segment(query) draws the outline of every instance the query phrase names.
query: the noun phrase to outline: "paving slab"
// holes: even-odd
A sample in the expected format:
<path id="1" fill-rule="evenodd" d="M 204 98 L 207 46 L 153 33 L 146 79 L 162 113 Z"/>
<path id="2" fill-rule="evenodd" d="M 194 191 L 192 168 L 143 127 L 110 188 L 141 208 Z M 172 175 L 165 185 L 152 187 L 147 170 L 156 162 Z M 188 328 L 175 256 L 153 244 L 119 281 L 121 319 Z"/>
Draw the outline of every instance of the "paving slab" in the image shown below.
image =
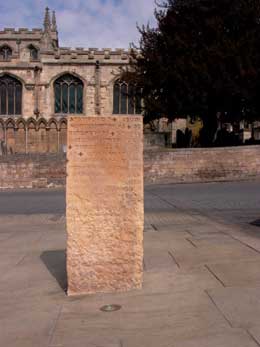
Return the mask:
<path id="1" fill-rule="evenodd" d="M 3 240 L 4 241 L 12 237 L 12 233 L 7 231 L 3 232 L 0 232 L 0 244 Z"/>
<path id="2" fill-rule="evenodd" d="M 214 276 L 204 267 L 199 267 L 195 269 L 192 269 L 192 271 L 182 269 L 167 271 L 155 271 L 147 271 L 144 275 L 143 292 L 148 294 L 165 293 L 182 293 L 183 295 L 187 295 L 194 290 L 203 291 L 207 289 L 214 288 L 222 288 L 223 286 L 221 282 Z"/>
<path id="3" fill-rule="evenodd" d="M 13 335 L 11 336 L 7 336 L 3 335 L 1 335 L 1 343 L 6 347 L 36 347 L 34 346 L 41 347 L 49 347 L 49 341 L 50 337 L 45 335 L 37 334 L 35 336 L 31 336 L 27 337 Z"/>
<path id="4" fill-rule="evenodd" d="M 17 251 L 22 252 L 30 252 L 34 247 L 40 240 L 42 236 L 43 232 L 43 231 L 39 232 L 41 231 L 30 232 L 25 231 L 23 232 L 17 232 L 12 235 L 12 237 L 2 241 L 0 244 L 0 250 L 2 249 L 7 253 L 17 253 Z M 17 228 L 19 228 L 19 225 L 17 225 Z"/>
<path id="5" fill-rule="evenodd" d="M 127 293 L 105 294 L 68 298 L 65 292 L 67 283 L 66 279 L 65 258 L 66 236 L 64 218 L 61 207 L 55 208 L 62 213 L 52 213 L 52 205 L 48 208 L 49 193 L 37 191 L 36 195 L 41 198 L 43 206 L 38 215 L 35 206 L 26 206 L 27 210 L 34 213 L 29 215 L 6 215 L 0 212 L 0 346 L 9 347 L 138 347 L 252 347 L 260 345 L 260 279 L 258 271 L 260 263 L 260 228 L 249 224 L 260 217 L 256 208 L 260 203 L 259 193 L 260 183 L 236 184 L 146 187 L 145 259 L 144 288 Z M 100 307 L 107 304 L 121 304 L 121 310 L 111 313 L 100 312 Z M 13 197 L 8 209 L 22 200 L 23 192 L 17 200 Z M 23 205 L 16 209 L 22 211 Z M 56 192 L 55 201 L 59 200 Z M 49 213 L 42 214 L 43 210 Z"/>
<path id="6" fill-rule="evenodd" d="M 52 308 L 48 307 L 48 310 L 43 311 L 41 310 L 35 310 L 28 308 L 26 311 L 23 307 L 23 310 L 18 310 L 11 315 L 9 315 L 4 318 L 1 317 L 0 322 L 0 326 L 1 346 L 6 346 L 10 347 L 15 346 L 23 347 L 32 346 L 48 346 L 50 339 L 51 334 L 59 313 L 59 308 L 56 307 Z M 39 343 L 35 344 L 38 339 Z"/>
<path id="7" fill-rule="evenodd" d="M 72 347 L 70 346 L 79 347 L 111 347 L 123 347 L 122 340 L 110 336 L 104 337 L 94 336 L 96 337 L 88 336 L 84 336 L 84 338 L 81 337 L 83 336 L 74 336 L 66 341 L 63 336 L 55 335 L 51 340 L 49 344 L 48 343 L 48 347 Z"/>
<path id="8" fill-rule="evenodd" d="M 174 237 L 182 236 L 185 237 L 190 237 L 191 235 L 192 234 L 188 231 L 189 227 L 189 224 L 182 224 L 178 225 L 170 224 L 171 225 L 163 226 L 156 226 L 156 231 L 165 233 L 166 232 L 170 233 L 172 236 L 174 232 Z M 155 227 L 154 225 L 153 227 Z"/>
<path id="9" fill-rule="evenodd" d="M 233 331 L 225 332 L 220 334 L 204 336 L 199 338 L 195 338 L 188 340 L 183 340 L 179 342 L 174 342 L 173 347 L 208 347 L 212 346 L 217 347 L 255 347 L 259 346 L 257 342 L 252 339 L 247 332 L 243 331 L 239 331 L 234 329 Z"/>
<path id="10" fill-rule="evenodd" d="M 101 303 L 97 305 L 94 313 L 89 307 L 80 305 L 73 307 L 66 306 L 63 311 L 60 317 L 56 327 L 54 336 L 63 336 L 63 343 L 72 342 L 80 336 L 84 339 L 85 336 L 104 337 L 111 335 L 120 339 L 142 334 L 148 336 L 152 333 L 166 337 L 170 335 L 174 339 L 180 339 L 203 335 L 205 331 L 214 333 L 221 332 L 230 329 L 229 325 L 219 312 L 205 298 L 205 303 L 198 298 L 192 303 L 188 300 L 186 304 L 179 298 L 178 300 L 168 297 L 158 298 L 157 305 L 154 306 L 154 298 L 147 296 L 147 306 L 143 304 L 143 298 L 138 296 L 131 302 L 133 306 L 129 307 L 129 297 L 127 307 L 125 302 L 118 299 L 116 303 L 124 305 L 121 311 L 109 315 L 97 312 Z M 163 304 L 166 299 L 166 304 Z"/>
<path id="11" fill-rule="evenodd" d="M 232 327 L 239 328 L 249 329 L 260 323 L 260 287 L 246 288 L 242 287 L 231 287 L 229 288 L 222 288 L 209 290 L 208 293 L 216 305 L 232 326 Z"/>
<path id="12" fill-rule="evenodd" d="M 170 229 L 172 230 L 164 230 L 162 233 L 161 231 L 157 232 L 150 232 L 145 235 L 145 245 L 151 245 L 159 247 L 166 246 L 168 247 L 170 243 L 176 247 L 181 244 L 181 247 L 184 243 L 186 248 L 192 247 L 191 246 L 187 240 L 191 235 L 183 230 L 180 232 L 176 231 L 176 233 L 174 228 Z"/>
<path id="13" fill-rule="evenodd" d="M 177 269 L 178 265 L 172 256 L 170 252 L 164 249 L 159 250 L 157 249 L 153 249 L 150 247 L 146 247 L 144 250 L 144 267 L 145 271 L 158 270 L 158 271 L 162 269 Z"/>
<path id="14" fill-rule="evenodd" d="M 230 230 L 228 232 L 234 239 L 242 243 L 243 244 L 247 245 L 252 248 L 259 252 L 260 252 L 260 228 L 258 227 L 253 227 L 248 226 L 244 227 L 240 227 L 239 229 L 234 227 Z"/>
<path id="15" fill-rule="evenodd" d="M 260 322 L 258 322 L 255 326 L 249 329 L 248 328 L 248 332 L 257 342 L 259 346 L 260 344 Z"/>
<path id="16" fill-rule="evenodd" d="M 227 245 L 227 244 L 231 246 L 240 244 L 240 241 L 235 239 L 231 236 L 223 232 L 216 232 L 214 233 L 207 233 L 194 236 L 187 238 L 197 247 L 209 247 L 213 245 Z"/>
<path id="17" fill-rule="evenodd" d="M 146 271 L 156 270 L 175 269 L 180 267 L 173 255 L 172 251 L 178 250 L 184 252 L 189 251 L 190 249 L 196 247 L 189 241 L 188 236 L 186 239 L 186 233 L 178 234 L 174 237 L 172 232 L 166 232 L 153 233 L 148 233 L 145 235 L 144 254 L 144 262 Z"/>
<path id="18" fill-rule="evenodd" d="M 190 215 L 185 212 L 179 211 L 180 210 L 175 210 L 171 208 L 171 209 L 161 211 L 157 211 L 152 213 L 150 212 L 146 212 L 145 217 L 145 222 L 151 224 L 152 224 L 157 228 L 167 227 L 173 225 L 183 225 L 184 220 L 186 225 L 187 224 L 197 223 L 197 217 L 195 216 Z"/>
<path id="19" fill-rule="evenodd" d="M 201 222 L 196 225 L 193 224 L 186 226 L 187 231 L 193 236 L 197 237 L 204 236 L 209 236 L 213 234 L 219 233 L 219 232 L 223 233 L 225 230 L 225 228 L 221 226 L 223 225 L 218 225 L 217 223 L 213 223 L 206 220 Z"/>
<path id="20" fill-rule="evenodd" d="M 14 254 L 6 254 L 4 253 L 0 254 L 0 271 L 2 274 L 2 276 L 7 272 L 9 271 L 22 261 L 25 255 L 26 254 L 18 252 Z"/>
<path id="21" fill-rule="evenodd" d="M 222 263 L 237 262 L 242 262 L 246 260 L 260 261 L 260 254 L 256 251 L 246 246 L 239 243 L 236 243 L 231 245 L 225 244 L 222 245 L 218 244 L 204 247 L 199 247 L 191 249 L 187 253 L 177 250 L 171 250 L 175 258 L 179 265 L 186 268 L 210 264 Z"/>
<path id="22" fill-rule="evenodd" d="M 233 262 L 222 264 L 213 264 L 207 265 L 210 269 L 215 275 L 218 278 L 223 282 L 226 287 L 231 286 L 235 287 L 236 286 L 246 286 L 244 287 L 253 286 L 260 287 L 260 261 L 252 261 L 244 262 L 241 261 L 237 262 Z"/>

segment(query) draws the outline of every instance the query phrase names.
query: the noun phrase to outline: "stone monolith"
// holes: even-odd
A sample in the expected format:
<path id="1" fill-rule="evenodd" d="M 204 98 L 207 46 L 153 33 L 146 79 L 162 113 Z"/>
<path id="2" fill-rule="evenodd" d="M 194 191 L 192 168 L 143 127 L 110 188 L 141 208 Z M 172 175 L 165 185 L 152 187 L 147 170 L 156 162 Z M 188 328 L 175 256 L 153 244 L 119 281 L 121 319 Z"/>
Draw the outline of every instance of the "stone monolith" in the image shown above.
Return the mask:
<path id="1" fill-rule="evenodd" d="M 66 209 L 67 217 L 67 259 L 68 295 L 91 294 L 101 292 L 125 291 L 133 289 L 141 288 L 143 271 L 143 221 L 144 217 L 143 206 L 143 122 L 142 116 L 118 116 L 69 117 L 68 126 L 67 173 Z"/>

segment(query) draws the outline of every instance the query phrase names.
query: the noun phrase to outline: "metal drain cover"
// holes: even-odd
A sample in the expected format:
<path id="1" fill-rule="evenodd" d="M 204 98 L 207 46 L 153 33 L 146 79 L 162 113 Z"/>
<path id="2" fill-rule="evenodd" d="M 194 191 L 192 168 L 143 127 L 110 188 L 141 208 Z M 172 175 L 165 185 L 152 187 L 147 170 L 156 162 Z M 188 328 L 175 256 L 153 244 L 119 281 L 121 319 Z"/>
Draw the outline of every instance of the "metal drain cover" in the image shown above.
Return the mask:
<path id="1" fill-rule="evenodd" d="M 113 312 L 118 311 L 122 308 L 121 307 L 120 305 L 110 304 L 111 305 L 106 305 L 100 308 L 101 311 L 106 312 Z"/>

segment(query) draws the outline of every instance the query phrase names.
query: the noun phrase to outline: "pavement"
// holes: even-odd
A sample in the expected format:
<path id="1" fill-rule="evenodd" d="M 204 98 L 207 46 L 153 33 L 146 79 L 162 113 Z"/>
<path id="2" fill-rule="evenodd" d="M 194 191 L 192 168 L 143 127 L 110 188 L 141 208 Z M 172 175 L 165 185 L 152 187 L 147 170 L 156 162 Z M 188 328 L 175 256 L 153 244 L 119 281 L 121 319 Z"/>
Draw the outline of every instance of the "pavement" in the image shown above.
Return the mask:
<path id="1" fill-rule="evenodd" d="M 64 191 L 32 191 L 0 192 L 0 268 L 1 272 L 0 289 L 0 347 L 172 347 L 260 347 L 260 182 L 149 186 L 145 188 L 144 279 L 143 290 L 117 294 L 102 294 L 69 298 L 66 294 L 65 250 L 66 246 Z M 108 303 L 122 306 L 119 311 L 107 313 L 99 310 Z"/>

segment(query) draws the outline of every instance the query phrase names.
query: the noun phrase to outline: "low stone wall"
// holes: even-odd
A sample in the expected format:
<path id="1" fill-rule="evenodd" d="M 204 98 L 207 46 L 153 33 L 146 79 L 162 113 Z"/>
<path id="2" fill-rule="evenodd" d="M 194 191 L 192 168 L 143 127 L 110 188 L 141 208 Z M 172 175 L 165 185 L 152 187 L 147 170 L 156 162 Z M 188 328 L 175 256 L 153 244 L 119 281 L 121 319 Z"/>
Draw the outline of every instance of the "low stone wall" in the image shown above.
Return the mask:
<path id="1" fill-rule="evenodd" d="M 148 149 L 152 147 L 165 147 L 165 146 L 167 142 L 167 135 L 164 133 L 145 133 L 144 138 L 144 146 L 145 150 L 146 148 Z"/>
<path id="2" fill-rule="evenodd" d="M 144 151 L 144 175 L 146 183 L 178 183 L 201 182 L 228 181 L 243 180 L 260 178 L 260 146 L 245 146 L 241 147 L 216 148 L 202 149 L 166 149 L 158 148 Z M 66 179 L 66 157 L 62 154 L 32 154 L 28 155 L 16 155 L 0 156 L 0 189 L 15 188 L 41 188 L 64 187 Z"/>
<path id="3" fill-rule="evenodd" d="M 0 156 L 0 189 L 15 188 L 40 188 L 63 187 L 65 186 L 66 174 L 66 158 L 64 154 L 56 155 L 58 154 L 36 154 L 24 155 L 14 155 Z"/>
<path id="4" fill-rule="evenodd" d="M 144 156 L 144 173 L 146 183 L 177 183 L 200 182 L 229 181 L 253 179 L 260 177 L 260 146 L 244 146 L 240 147 L 214 148 L 171 149 L 145 151 Z"/>

